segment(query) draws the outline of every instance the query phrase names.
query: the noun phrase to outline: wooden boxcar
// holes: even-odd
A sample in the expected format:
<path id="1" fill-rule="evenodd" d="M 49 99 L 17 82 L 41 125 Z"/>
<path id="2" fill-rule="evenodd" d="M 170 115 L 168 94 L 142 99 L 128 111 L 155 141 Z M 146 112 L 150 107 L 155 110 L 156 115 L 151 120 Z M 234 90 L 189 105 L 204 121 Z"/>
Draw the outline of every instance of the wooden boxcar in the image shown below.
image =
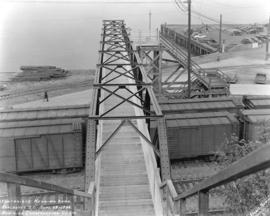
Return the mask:
<path id="1" fill-rule="evenodd" d="M 263 137 L 263 135 L 265 132 L 265 128 L 270 126 L 270 109 L 259 109 L 257 110 L 242 110 L 241 115 L 242 128 L 243 132 L 243 137 L 245 140 L 252 141 L 256 141 Z"/>
<path id="2" fill-rule="evenodd" d="M 74 106 L 49 107 L 33 108 L 28 108 L 4 110 L 0 110 L 0 171 L 15 172 L 21 172 L 45 170 L 59 169 L 81 167 L 83 166 L 83 156 L 84 132 L 82 129 L 83 124 L 82 118 L 88 117 L 89 105 L 78 105 Z"/>
<path id="3" fill-rule="evenodd" d="M 213 112 L 209 113 L 205 112 L 206 113 L 198 113 L 176 114 L 167 114 L 166 119 L 168 146 L 170 159 L 175 159 L 190 158 L 200 156 L 213 154 L 222 147 L 222 145 L 226 144 L 226 139 L 230 139 L 233 134 L 238 135 L 238 128 L 239 124 L 234 114 L 227 112 Z M 151 138 L 153 142 L 157 142 L 157 126 L 155 121 L 151 121 L 150 126 L 150 130 Z"/>
<path id="4" fill-rule="evenodd" d="M 174 114 L 187 113 L 208 112 L 227 111 L 233 113 L 238 113 L 240 109 L 243 109 L 243 103 L 239 100 L 233 97 L 219 97 L 215 98 L 206 98 L 184 99 L 165 99 L 159 100 L 159 103 L 162 111 L 165 115 L 167 114 L 171 114 L 176 113 Z"/>
<path id="5" fill-rule="evenodd" d="M 0 110 L 0 122 L 17 121 L 37 120 L 46 119 L 67 118 L 83 118 L 88 117 L 89 107 L 89 105 L 76 105 L 72 106 L 68 106 L 48 107 L 28 108 L 24 108 L 8 109 Z"/>
<path id="6" fill-rule="evenodd" d="M 0 123 L 0 171 L 13 172 L 22 172 L 46 170 L 70 168 L 77 168 L 83 166 L 83 149 L 82 124 L 82 120 L 78 119 L 58 119 L 54 120 L 23 121 L 19 122 L 10 122 Z"/>
<path id="7" fill-rule="evenodd" d="M 243 99 L 243 103 L 244 103 L 246 108 L 251 109 L 270 109 L 270 96 L 244 96 Z"/>

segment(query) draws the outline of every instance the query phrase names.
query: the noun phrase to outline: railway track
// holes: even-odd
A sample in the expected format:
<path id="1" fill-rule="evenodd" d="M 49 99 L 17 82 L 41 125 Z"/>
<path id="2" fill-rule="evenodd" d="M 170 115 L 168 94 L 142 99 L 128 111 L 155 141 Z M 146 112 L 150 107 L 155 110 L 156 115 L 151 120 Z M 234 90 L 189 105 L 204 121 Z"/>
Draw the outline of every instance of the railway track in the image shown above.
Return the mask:
<path id="1" fill-rule="evenodd" d="M 7 100 L 12 98 L 25 96 L 29 95 L 42 93 L 45 91 L 54 91 L 66 89 L 82 87 L 91 86 L 93 81 L 94 80 L 88 80 L 84 81 L 76 83 L 63 84 L 55 86 L 46 87 L 42 87 L 34 88 L 29 90 L 21 91 L 15 91 L 7 93 L 0 94 L 0 101 Z"/>
<path id="2" fill-rule="evenodd" d="M 209 177 L 215 174 L 220 170 L 220 166 L 214 162 L 210 162 L 204 159 L 196 159 L 194 160 L 185 160 L 173 161 L 171 165 L 172 179 L 175 187 L 178 193 L 179 194 L 189 190 L 196 184 Z M 217 193 L 213 190 L 210 194 L 209 207 L 210 205 L 210 215 L 227 215 L 225 213 L 224 204 L 225 198 Z M 198 215 L 197 204 L 197 197 L 191 197 L 187 202 L 187 215 Z"/>

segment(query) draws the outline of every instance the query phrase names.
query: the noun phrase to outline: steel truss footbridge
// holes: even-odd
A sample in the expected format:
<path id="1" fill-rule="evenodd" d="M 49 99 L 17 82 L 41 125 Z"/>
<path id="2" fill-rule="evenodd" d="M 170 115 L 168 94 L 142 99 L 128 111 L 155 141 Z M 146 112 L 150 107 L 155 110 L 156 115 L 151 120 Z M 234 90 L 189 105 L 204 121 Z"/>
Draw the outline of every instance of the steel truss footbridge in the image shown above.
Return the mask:
<path id="1" fill-rule="evenodd" d="M 98 63 L 93 88 L 93 102 L 91 105 L 87 127 L 86 164 L 85 190 L 88 191 L 92 186 L 91 182 L 95 182 L 96 188 L 96 208 L 98 215 L 115 214 L 135 215 L 143 209 L 145 210 L 145 215 L 154 215 L 161 211 L 161 201 L 159 193 L 159 181 L 163 180 L 170 179 L 170 164 L 168 155 L 168 151 L 165 121 L 153 90 L 153 83 L 146 75 L 145 70 L 138 53 L 133 47 L 128 31 L 123 20 L 104 20 L 101 38 Z M 147 123 L 151 121 L 149 119 L 158 121 L 158 125 L 159 143 L 157 147 L 153 145 L 149 135 Z M 150 111 L 150 105 L 154 107 Z M 157 164 L 161 165 L 159 170 Z"/>

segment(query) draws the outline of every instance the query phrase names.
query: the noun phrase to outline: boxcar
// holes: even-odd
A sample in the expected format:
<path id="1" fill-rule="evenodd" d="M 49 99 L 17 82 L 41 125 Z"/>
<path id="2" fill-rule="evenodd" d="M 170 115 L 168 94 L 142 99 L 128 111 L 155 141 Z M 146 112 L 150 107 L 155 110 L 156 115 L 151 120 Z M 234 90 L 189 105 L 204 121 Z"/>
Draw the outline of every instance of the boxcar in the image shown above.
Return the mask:
<path id="1" fill-rule="evenodd" d="M 167 136 L 169 153 L 170 159 L 175 159 L 190 158 L 200 156 L 213 154 L 222 147 L 222 145 L 226 144 L 226 139 L 230 139 L 233 134 L 238 135 L 238 130 L 239 125 L 237 120 L 234 114 L 227 112 L 213 112 L 209 113 L 205 112 L 205 113 L 170 114 L 166 115 Z M 157 126 L 155 121 L 151 121 L 150 126 L 150 132 L 152 140 L 157 142 Z"/>
<path id="2" fill-rule="evenodd" d="M 216 98 L 206 98 L 184 99 L 165 99 L 159 100 L 159 103 L 162 111 L 165 115 L 167 114 L 171 114 L 176 113 L 174 114 L 187 113 L 208 112 L 214 112 L 223 111 L 221 112 L 227 111 L 233 113 L 238 113 L 240 109 L 244 108 L 242 101 L 237 99 L 233 97 L 218 97 Z"/>
<path id="3" fill-rule="evenodd" d="M 243 99 L 243 103 L 244 103 L 246 108 L 251 109 L 270 109 L 270 96 L 244 96 Z"/>
<path id="4" fill-rule="evenodd" d="M 46 170 L 70 168 L 77 168 L 83 166 L 83 146 L 82 127 L 83 121 L 80 119 L 50 119 L 48 120 L 19 121 L 1 122 L 0 125 L 0 171 L 13 172 L 22 172 Z"/>
<path id="5" fill-rule="evenodd" d="M 257 110 L 243 110 L 242 109 L 240 118 L 241 118 L 243 134 L 243 138 L 249 141 L 256 141 L 260 138 L 264 138 L 262 136 L 265 132 L 265 128 L 270 126 L 270 109 L 259 109 Z"/>

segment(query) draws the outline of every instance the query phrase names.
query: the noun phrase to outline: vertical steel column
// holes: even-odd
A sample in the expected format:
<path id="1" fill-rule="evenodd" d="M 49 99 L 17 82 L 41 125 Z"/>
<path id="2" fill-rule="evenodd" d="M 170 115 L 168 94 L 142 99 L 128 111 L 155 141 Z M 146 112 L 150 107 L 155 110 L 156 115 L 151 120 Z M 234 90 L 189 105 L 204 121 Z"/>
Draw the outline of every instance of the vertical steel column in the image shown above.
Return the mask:
<path id="1" fill-rule="evenodd" d="M 96 120 L 89 119 L 87 122 L 87 127 L 86 150 L 85 169 L 85 191 L 87 192 L 91 181 L 95 181 L 95 167 L 96 149 Z"/>
<path id="2" fill-rule="evenodd" d="M 164 117 L 157 120 L 158 128 L 159 143 L 160 157 L 161 171 L 162 181 L 164 181 L 168 179 L 171 179 L 170 166 L 169 154 L 168 150 L 167 137 L 166 125 Z"/>
<path id="3" fill-rule="evenodd" d="M 153 88 L 156 95 L 159 96 L 161 93 L 161 87 L 160 76 L 159 78 L 160 74 L 160 68 L 161 70 L 160 62 L 161 58 L 160 57 L 160 50 L 153 50 Z"/>

